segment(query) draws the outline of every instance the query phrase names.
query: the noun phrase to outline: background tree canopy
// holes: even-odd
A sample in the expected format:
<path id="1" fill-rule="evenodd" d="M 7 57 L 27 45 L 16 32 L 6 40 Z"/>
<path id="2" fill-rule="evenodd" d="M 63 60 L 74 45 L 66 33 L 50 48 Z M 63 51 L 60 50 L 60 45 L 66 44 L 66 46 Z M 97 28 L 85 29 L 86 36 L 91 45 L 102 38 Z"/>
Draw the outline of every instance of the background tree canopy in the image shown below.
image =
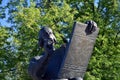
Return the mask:
<path id="1" fill-rule="evenodd" d="M 87 71 L 85 75 L 84 80 L 120 80 L 120 1 L 118 0 L 108 0 L 110 1 L 104 0 L 52 0 L 0 0 L 0 18 L 7 21 L 7 22 L 4 26 L 2 22 L 0 25 L 0 80 L 31 80 L 27 73 L 27 69 L 29 61 L 33 56 L 40 55 L 42 51 L 41 49 L 39 50 L 37 45 L 38 37 L 38 31 L 40 30 L 41 26 L 48 26 L 52 28 L 58 41 L 58 43 L 56 46 L 57 49 L 63 42 L 62 40 L 62 36 L 69 38 L 72 28 L 74 21 L 84 22 L 87 20 L 93 20 L 97 23 L 100 30 L 95 46 Z"/>

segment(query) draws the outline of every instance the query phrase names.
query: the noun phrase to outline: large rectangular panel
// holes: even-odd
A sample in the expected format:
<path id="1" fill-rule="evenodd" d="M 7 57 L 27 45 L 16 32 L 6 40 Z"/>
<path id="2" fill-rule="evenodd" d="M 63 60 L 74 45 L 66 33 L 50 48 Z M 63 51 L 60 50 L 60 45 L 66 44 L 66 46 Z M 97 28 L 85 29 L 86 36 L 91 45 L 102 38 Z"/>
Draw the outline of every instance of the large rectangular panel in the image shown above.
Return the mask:
<path id="1" fill-rule="evenodd" d="M 74 25 L 72 35 L 68 48 L 66 52 L 66 56 L 65 56 L 63 64 L 61 66 L 60 72 L 58 77 L 61 78 L 70 78 L 79 77 L 83 77 L 86 71 L 89 60 L 92 53 L 92 52 L 94 45 L 99 29 L 97 27 L 97 30 L 91 34 L 87 35 L 85 31 L 87 26 L 86 24 L 75 22 Z"/>

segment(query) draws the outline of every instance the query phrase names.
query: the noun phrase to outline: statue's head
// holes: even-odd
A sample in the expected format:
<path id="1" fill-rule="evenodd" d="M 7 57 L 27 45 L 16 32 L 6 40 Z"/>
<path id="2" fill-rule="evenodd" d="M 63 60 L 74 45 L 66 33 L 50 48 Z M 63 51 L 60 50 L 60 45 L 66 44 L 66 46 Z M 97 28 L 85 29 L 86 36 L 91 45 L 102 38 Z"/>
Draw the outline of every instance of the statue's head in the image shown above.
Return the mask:
<path id="1" fill-rule="evenodd" d="M 49 45 L 47 46 L 52 45 L 52 46 L 56 43 L 56 39 L 51 28 L 47 27 L 45 27 L 41 28 L 41 30 L 39 32 L 39 46 L 42 47 L 45 45 Z"/>

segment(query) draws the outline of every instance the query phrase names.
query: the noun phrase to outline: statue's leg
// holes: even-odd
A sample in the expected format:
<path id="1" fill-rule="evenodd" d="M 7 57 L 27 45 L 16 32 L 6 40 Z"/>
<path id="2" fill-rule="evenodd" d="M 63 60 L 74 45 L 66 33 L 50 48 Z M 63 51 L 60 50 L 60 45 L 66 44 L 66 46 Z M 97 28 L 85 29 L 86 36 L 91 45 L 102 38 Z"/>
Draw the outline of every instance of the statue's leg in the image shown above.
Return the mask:
<path id="1" fill-rule="evenodd" d="M 42 60 L 43 56 L 35 56 L 35 57 L 31 59 L 28 69 L 28 73 L 32 78 L 34 80 L 39 80 L 39 79 L 36 74 L 38 67 L 38 65 L 39 67 L 41 63 L 39 62 Z"/>
<path id="2" fill-rule="evenodd" d="M 35 74 L 33 74 L 36 79 L 34 80 L 42 80 L 42 78 L 43 78 L 46 71 L 50 57 L 52 56 L 50 55 L 45 53 L 40 59 L 37 63 L 37 66 L 35 68 L 33 73 Z M 45 79 L 43 79 L 43 80 L 44 80 Z"/>
<path id="3" fill-rule="evenodd" d="M 32 78 L 34 80 L 42 80 L 42 78 L 44 75 L 48 62 L 50 58 L 51 57 L 47 55 L 49 54 L 44 54 L 46 55 L 38 56 L 37 56 L 31 59 L 28 69 L 28 73 Z"/>

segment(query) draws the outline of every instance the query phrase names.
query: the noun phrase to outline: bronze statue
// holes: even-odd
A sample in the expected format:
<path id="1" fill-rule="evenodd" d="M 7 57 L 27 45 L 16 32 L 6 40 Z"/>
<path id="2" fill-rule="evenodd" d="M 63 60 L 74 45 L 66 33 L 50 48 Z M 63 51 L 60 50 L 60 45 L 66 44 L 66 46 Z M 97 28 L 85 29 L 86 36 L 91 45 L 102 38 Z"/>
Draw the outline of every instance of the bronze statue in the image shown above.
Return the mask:
<path id="1" fill-rule="evenodd" d="M 59 49 L 55 50 L 54 45 L 57 42 L 55 37 L 52 31 L 49 27 L 43 27 L 39 32 L 39 37 L 38 44 L 40 48 L 44 48 L 44 55 L 38 56 L 35 57 L 31 59 L 28 70 L 29 75 L 31 76 L 33 80 L 52 80 L 50 79 L 55 80 L 82 80 L 82 78 L 80 77 L 72 77 L 72 79 L 70 75 L 69 78 L 63 79 L 64 78 L 59 78 L 58 76 L 61 69 L 60 69 L 63 64 L 64 58 L 65 58 L 65 54 L 66 50 L 67 50 L 65 46 L 61 46 Z M 97 24 L 93 21 L 89 20 L 91 21 L 86 21 L 87 26 L 85 30 L 86 35 L 92 34 L 92 33 L 96 31 L 97 27 Z"/>
<path id="2" fill-rule="evenodd" d="M 39 32 L 39 38 L 38 43 L 39 47 L 44 48 L 45 53 L 44 54 L 44 55 L 33 57 L 35 58 L 31 59 L 30 64 L 33 64 L 31 65 L 30 65 L 28 71 L 29 75 L 34 79 L 32 80 L 40 80 L 42 77 L 44 73 L 44 71 L 46 67 L 50 57 L 54 51 L 55 50 L 54 45 L 56 43 L 56 39 L 52 31 L 49 27 L 43 27 Z"/>

